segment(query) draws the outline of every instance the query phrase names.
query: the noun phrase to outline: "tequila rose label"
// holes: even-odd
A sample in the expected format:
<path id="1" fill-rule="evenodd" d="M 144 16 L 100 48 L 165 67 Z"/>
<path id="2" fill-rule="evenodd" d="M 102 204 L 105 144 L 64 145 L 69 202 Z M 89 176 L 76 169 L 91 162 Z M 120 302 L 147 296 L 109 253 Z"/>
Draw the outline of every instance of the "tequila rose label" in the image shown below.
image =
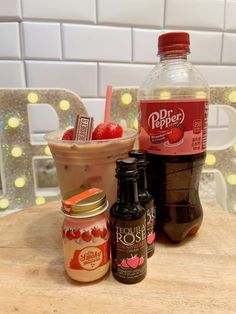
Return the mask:
<path id="1" fill-rule="evenodd" d="M 116 248 L 115 257 L 116 255 L 116 263 L 113 263 L 113 272 L 118 276 L 128 281 L 129 279 L 133 281 L 134 279 L 144 275 L 146 272 L 146 257 L 147 253 L 146 240 L 146 226 L 145 219 L 142 218 L 137 220 L 131 221 L 124 221 L 116 219 L 111 218 L 111 232 L 112 249 Z"/>

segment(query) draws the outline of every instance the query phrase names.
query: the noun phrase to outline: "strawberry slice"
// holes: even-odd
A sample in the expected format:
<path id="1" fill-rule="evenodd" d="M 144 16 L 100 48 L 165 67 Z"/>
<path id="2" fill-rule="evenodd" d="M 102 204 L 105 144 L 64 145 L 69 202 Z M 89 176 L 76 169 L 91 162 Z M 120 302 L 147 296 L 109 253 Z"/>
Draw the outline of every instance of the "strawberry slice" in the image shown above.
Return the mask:
<path id="1" fill-rule="evenodd" d="M 62 140 L 73 140 L 74 132 L 74 128 L 69 128 L 71 129 L 66 130 L 64 134 L 63 135 Z"/>
<path id="2" fill-rule="evenodd" d="M 123 129 L 118 123 L 114 122 L 103 122 L 105 123 L 100 123 L 94 130 L 92 135 L 92 139 L 94 140 L 98 140 L 109 139 L 118 138 L 122 137 L 123 133 Z"/>
<path id="3" fill-rule="evenodd" d="M 170 144 L 178 143 L 184 136 L 184 129 L 182 125 L 176 125 L 170 130 L 170 134 L 167 137 L 168 140 Z"/>

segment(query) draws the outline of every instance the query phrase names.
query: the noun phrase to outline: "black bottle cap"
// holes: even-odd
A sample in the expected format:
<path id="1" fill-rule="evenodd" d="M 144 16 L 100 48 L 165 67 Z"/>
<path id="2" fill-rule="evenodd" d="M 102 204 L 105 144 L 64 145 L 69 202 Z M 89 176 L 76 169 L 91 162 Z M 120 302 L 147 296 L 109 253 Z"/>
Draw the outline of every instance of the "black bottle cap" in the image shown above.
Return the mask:
<path id="1" fill-rule="evenodd" d="M 120 159 L 116 161 L 116 177 L 120 179 L 135 179 L 138 177 L 137 160 L 134 158 L 127 158 L 125 159 Z"/>
<path id="2" fill-rule="evenodd" d="M 145 151 L 139 150 L 132 150 L 129 152 L 129 156 L 137 159 L 137 166 L 140 167 L 146 167 L 148 165 L 148 161 L 147 160 Z"/>

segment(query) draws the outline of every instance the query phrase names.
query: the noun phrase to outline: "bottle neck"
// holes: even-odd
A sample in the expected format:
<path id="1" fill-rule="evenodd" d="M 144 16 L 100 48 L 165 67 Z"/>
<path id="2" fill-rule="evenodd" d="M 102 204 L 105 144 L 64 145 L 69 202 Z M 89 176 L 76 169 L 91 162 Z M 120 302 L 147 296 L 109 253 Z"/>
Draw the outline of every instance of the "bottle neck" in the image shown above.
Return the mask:
<path id="1" fill-rule="evenodd" d="M 125 203 L 134 204 L 139 202 L 138 194 L 138 190 L 137 179 L 125 180 L 119 180 L 118 178 L 118 198 L 120 203 L 125 204 Z"/>
<path id="2" fill-rule="evenodd" d="M 187 60 L 187 56 L 188 52 L 186 51 L 168 51 L 160 53 L 160 61 L 162 62 L 166 62 L 176 60 L 182 61 L 181 60 L 185 61 Z"/>
<path id="3" fill-rule="evenodd" d="M 144 167 L 140 167 L 142 168 L 139 168 L 139 173 L 138 184 L 138 188 L 139 194 L 146 194 L 148 190 L 147 188 L 147 184 L 146 169 Z"/>

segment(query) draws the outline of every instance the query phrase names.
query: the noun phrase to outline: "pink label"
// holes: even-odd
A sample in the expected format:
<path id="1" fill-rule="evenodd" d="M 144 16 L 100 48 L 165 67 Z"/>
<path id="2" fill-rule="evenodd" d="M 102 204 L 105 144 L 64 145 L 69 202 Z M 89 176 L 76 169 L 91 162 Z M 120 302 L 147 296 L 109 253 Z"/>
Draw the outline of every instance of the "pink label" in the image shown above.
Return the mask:
<path id="1" fill-rule="evenodd" d="M 72 269 L 77 270 L 81 270 L 92 271 L 98 268 L 103 266 L 109 262 L 110 258 L 110 238 L 108 220 L 106 212 L 95 217 L 91 217 L 86 219 L 76 219 L 65 217 L 63 226 L 62 231 L 62 236 L 63 240 L 64 252 L 66 259 L 66 267 Z"/>
<path id="2" fill-rule="evenodd" d="M 140 121 L 139 138 L 140 148 L 152 154 L 169 155 L 179 154 L 177 155 L 196 154 L 206 151 L 207 135 L 208 104 L 207 100 L 171 100 L 167 101 L 149 100 L 142 100 L 140 103 Z"/>

